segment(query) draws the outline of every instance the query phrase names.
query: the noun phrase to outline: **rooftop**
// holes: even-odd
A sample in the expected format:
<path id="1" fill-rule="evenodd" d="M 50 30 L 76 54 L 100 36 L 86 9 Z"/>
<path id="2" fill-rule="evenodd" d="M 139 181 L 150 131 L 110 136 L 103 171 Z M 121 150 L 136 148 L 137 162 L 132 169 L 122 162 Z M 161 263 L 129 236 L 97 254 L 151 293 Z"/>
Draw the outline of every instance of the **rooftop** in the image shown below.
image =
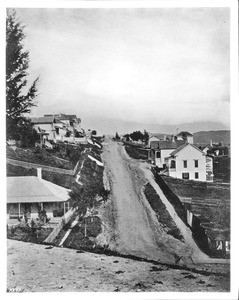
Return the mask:
<path id="1" fill-rule="evenodd" d="M 174 156 L 183 149 L 189 145 L 191 146 L 203 154 L 204 154 L 204 152 L 194 145 L 192 144 L 186 143 L 180 146 L 175 150 L 171 153 L 170 152 L 170 156 Z"/>
<path id="2" fill-rule="evenodd" d="M 55 121 L 55 117 L 53 116 L 46 116 L 42 117 L 35 117 L 31 118 L 31 123 L 36 124 L 50 124 L 54 122 Z"/>
<path id="3" fill-rule="evenodd" d="M 40 178 L 33 176 L 20 176 L 18 177 L 7 177 L 7 203 L 28 203 L 51 202 L 62 202 L 67 201 L 69 198 L 68 192 L 71 191 L 62 187 Z"/>
<path id="4" fill-rule="evenodd" d="M 194 136 L 192 134 L 186 131 L 182 131 L 178 134 L 176 135 L 178 136 Z"/>
<path id="5" fill-rule="evenodd" d="M 176 149 L 180 146 L 186 142 L 183 140 L 179 140 L 174 142 L 170 141 L 166 141 L 168 140 L 164 141 L 153 141 L 150 143 L 150 147 L 153 149 Z"/>

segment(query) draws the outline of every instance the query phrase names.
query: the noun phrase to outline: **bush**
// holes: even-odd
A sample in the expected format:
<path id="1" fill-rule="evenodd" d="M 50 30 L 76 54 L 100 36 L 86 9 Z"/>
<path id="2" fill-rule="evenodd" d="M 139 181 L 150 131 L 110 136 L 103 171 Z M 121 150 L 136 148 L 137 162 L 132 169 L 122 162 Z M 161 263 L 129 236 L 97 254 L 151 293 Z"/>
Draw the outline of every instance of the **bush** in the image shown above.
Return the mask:
<path id="1" fill-rule="evenodd" d="M 59 209 L 53 210 L 53 217 L 62 217 L 64 214 L 64 209 L 62 208 L 63 209 Z"/>

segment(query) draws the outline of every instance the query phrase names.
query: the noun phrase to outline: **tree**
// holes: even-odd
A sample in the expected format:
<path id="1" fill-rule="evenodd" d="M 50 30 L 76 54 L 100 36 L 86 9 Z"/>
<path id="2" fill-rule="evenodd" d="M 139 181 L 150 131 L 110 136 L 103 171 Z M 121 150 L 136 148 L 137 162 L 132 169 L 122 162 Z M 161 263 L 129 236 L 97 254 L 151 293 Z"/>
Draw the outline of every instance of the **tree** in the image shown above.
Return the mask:
<path id="1" fill-rule="evenodd" d="M 7 134 L 7 139 L 17 139 L 16 133 L 21 126 L 23 126 L 26 120 L 24 114 L 31 112 L 31 107 L 36 106 L 35 99 L 37 95 L 37 83 L 39 78 L 35 79 L 29 88 L 27 79 L 28 75 L 27 70 L 29 66 L 29 52 L 24 49 L 23 41 L 25 37 L 24 28 L 16 19 L 16 13 L 12 10 L 7 10 L 6 31 L 6 112 Z"/>
<path id="2" fill-rule="evenodd" d="M 144 134 L 139 131 L 136 131 L 130 134 L 130 138 L 135 141 L 141 140 L 141 142 L 144 138 Z"/>
<path id="3" fill-rule="evenodd" d="M 116 131 L 115 138 L 115 140 L 120 140 L 120 137 Z"/>
<path id="4" fill-rule="evenodd" d="M 182 134 L 182 138 L 185 142 L 187 140 L 187 136 L 186 132 L 183 132 Z"/>
<path id="5" fill-rule="evenodd" d="M 149 135 L 147 131 L 145 129 L 144 131 L 144 141 L 145 145 L 147 145 L 149 140 Z"/>
<path id="6" fill-rule="evenodd" d="M 124 137 L 126 140 L 127 141 L 131 140 L 130 139 L 130 135 L 129 134 L 125 134 Z"/>
<path id="7" fill-rule="evenodd" d="M 23 148 L 27 148 L 34 147 L 36 142 L 40 142 L 40 138 L 37 132 L 32 126 L 29 120 L 24 121 L 26 122 L 21 122 L 17 127 L 14 135 L 16 140 L 22 141 L 21 142 L 21 147 Z"/>

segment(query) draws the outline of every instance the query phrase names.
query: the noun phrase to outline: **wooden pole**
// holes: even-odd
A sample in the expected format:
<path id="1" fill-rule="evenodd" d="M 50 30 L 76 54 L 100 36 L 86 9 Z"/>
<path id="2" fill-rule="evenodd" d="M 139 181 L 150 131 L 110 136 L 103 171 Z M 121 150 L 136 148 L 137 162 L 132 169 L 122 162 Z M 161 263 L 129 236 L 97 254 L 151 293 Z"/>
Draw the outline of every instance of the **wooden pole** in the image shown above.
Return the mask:
<path id="1" fill-rule="evenodd" d="M 87 231 L 86 218 L 85 221 L 85 238 L 87 235 Z"/>

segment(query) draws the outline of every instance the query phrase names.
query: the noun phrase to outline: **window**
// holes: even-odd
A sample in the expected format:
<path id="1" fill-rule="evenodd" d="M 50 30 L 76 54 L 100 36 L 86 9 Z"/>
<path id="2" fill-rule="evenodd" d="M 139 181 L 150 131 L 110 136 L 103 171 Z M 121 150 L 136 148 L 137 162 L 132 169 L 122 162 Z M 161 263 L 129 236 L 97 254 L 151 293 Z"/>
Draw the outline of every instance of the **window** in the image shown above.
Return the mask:
<path id="1" fill-rule="evenodd" d="M 182 173 L 182 179 L 189 179 L 189 173 Z"/>
<path id="2" fill-rule="evenodd" d="M 158 152 L 156 152 L 156 158 L 161 158 L 161 154 L 158 150 Z"/>
<path id="3" fill-rule="evenodd" d="M 175 169 L 176 168 L 176 164 L 175 160 L 172 160 L 170 166 L 170 168 Z"/>
<path id="4" fill-rule="evenodd" d="M 194 160 L 195 168 L 198 168 L 198 160 Z"/>
<path id="5" fill-rule="evenodd" d="M 187 168 L 187 160 L 183 160 L 183 167 L 186 168 Z"/>
<path id="6" fill-rule="evenodd" d="M 195 179 L 199 179 L 199 173 L 197 172 L 195 172 Z"/>

